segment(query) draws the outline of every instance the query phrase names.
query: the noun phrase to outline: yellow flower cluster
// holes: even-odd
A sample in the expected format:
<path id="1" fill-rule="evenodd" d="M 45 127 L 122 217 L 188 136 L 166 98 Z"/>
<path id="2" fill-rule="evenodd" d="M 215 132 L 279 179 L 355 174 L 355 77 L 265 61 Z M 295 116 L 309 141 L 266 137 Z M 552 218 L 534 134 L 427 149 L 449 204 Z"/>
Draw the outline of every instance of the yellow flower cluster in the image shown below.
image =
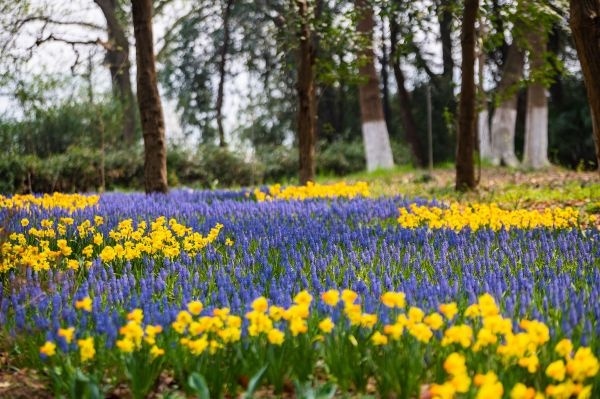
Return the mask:
<path id="1" fill-rule="evenodd" d="M 94 339 L 92 336 L 87 338 L 79 339 L 77 341 L 77 346 L 79 349 L 79 356 L 82 363 L 87 362 L 94 359 L 96 354 Z M 75 335 L 75 327 L 69 327 L 67 328 L 59 328 L 58 332 L 58 336 L 64 340 L 66 344 L 71 344 Z M 40 354 L 49 357 L 55 356 L 57 346 L 55 342 L 51 341 L 46 341 L 39 349 Z"/>
<path id="2" fill-rule="evenodd" d="M 483 228 L 489 228 L 495 231 L 502 229 L 547 227 L 554 228 L 566 228 L 578 226 L 579 211 L 571 207 L 559 208 L 548 208 L 543 211 L 522 209 L 516 210 L 503 210 L 496 203 L 463 205 L 456 203 L 452 203 L 449 208 L 422 206 L 412 204 L 407 208 L 399 208 L 400 215 L 397 220 L 402 227 L 411 228 L 426 226 L 432 229 L 446 228 L 458 231 L 468 227 L 473 231 Z"/>
<path id="3" fill-rule="evenodd" d="M 366 197 L 370 197 L 370 192 L 366 182 L 358 182 L 354 184 L 348 184 L 344 182 L 323 185 L 317 183 L 309 182 L 304 186 L 288 186 L 283 188 L 278 184 L 272 185 L 268 187 L 268 194 L 258 189 L 254 189 L 254 196 L 258 202 L 273 200 L 303 200 L 311 198 L 335 198 L 337 197 L 352 198 L 359 196 Z"/>
<path id="4" fill-rule="evenodd" d="M 156 336 L 162 332 L 162 326 L 158 325 L 147 325 L 144 329 L 143 322 L 143 311 L 140 309 L 135 309 L 126 316 L 128 321 L 125 325 L 121 327 L 119 331 L 121 338 L 116 341 L 116 345 L 122 353 L 130 353 L 142 349 L 144 343 L 150 347 L 149 353 L 153 359 L 164 354 L 164 350 L 156 345 Z"/>
<path id="5" fill-rule="evenodd" d="M 241 337 L 242 320 L 240 316 L 230 314 L 229 308 L 218 308 L 213 310 L 212 315 L 200 316 L 203 309 L 203 304 L 199 301 L 193 301 L 187 304 L 187 310 L 183 310 L 179 312 L 175 320 L 171 325 L 174 330 L 180 335 L 179 344 L 185 348 L 194 356 L 199 356 L 208 350 L 209 354 L 214 354 L 228 344 L 239 341 Z"/>
<path id="6" fill-rule="evenodd" d="M 0 272 L 20 267 L 29 267 L 36 271 L 49 270 L 52 265 L 61 266 L 76 270 L 82 265 L 88 266 L 97 255 L 106 263 L 116 260 L 125 260 L 130 261 L 138 259 L 145 255 L 160 255 L 171 258 L 177 257 L 183 251 L 193 256 L 216 240 L 223 226 L 219 223 L 204 236 L 174 219 L 167 220 L 163 215 L 150 223 L 150 229 L 143 220 L 134 228 L 132 219 L 124 219 L 105 237 L 97 228 L 105 222 L 101 216 L 96 216 L 93 221 L 85 220 L 75 226 L 77 236 L 67 236 L 68 227 L 74 225 L 74 218 L 62 217 L 57 221 L 46 219 L 42 220 L 39 227 L 31 227 L 24 233 L 12 233 L 5 242 L 0 244 L 0 249 L 3 255 L 0 261 Z M 25 218 L 21 220 L 22 227 L 28 227 L 31 223 Z"/>
<path id="7" fill-rule="evenodd" d="M 70 212 L 96 205 L 99 199 L 98 195 L 64 194 L 62 193 L 55 193 L 51 194 L 45 194 L 41 197 L 37 197 L 33 195 L 15 195 L 10 198 L 0 195 L 0 209 L 4 208 L 13 209 L 29 209 L 33 206 L 45 209 L 60 208 L 68 210 Z"/>

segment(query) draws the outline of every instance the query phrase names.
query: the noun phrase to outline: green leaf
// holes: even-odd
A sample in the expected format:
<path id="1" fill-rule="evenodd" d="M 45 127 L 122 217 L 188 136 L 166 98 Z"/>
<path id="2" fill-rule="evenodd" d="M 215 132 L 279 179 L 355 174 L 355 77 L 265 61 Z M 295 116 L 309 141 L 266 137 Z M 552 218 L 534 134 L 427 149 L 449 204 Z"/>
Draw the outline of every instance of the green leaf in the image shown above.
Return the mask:
<path id="1" fill-rule="evenodd" d="M 250 380 L 246 391 L 243 395 L 242 398 L 244 399 L 248 399 L 252 398 L 254 391 L 258 388 L 260 381 L 268 367 L 268 363 L 260 369 Z"/>
<path id="2" fill-rule="evenodd" d="M 200 374 L 194 371 L 188 378 L 188 384 L 191 389 L 198 395 L 200 399 L 210 399 L 210 394 L 208 386 L 205 378 Z"/>

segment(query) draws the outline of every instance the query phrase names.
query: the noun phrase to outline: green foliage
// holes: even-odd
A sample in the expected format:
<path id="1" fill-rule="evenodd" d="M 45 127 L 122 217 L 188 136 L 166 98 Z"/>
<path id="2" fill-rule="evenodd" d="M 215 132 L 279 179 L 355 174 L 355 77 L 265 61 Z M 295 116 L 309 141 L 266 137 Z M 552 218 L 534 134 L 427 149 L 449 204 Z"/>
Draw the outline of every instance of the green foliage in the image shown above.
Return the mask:
<path id="1" fill-rule="evenodd" d="M 554 163 L 573 168 L 581 166 L 585 169 L 593 169 L 597 167 L 596 162 L 592 132 L 592 123 L 585 88 L 582 81 L 573 76 L 569 76 L 559 81 L 549 104 L 549 116 L 548 127 L 550 160 Z"/>

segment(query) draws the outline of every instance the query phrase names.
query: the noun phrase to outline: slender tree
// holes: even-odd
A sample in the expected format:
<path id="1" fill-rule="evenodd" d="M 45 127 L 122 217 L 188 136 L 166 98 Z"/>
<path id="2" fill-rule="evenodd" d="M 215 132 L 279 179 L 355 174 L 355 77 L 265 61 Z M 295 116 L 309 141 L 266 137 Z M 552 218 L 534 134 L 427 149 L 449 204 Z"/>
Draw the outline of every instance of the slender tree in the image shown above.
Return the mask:
<path id="1" fill-rule="evenodd" d="M 222 111 L 224 95 L 224 86 L 226 78 L 226 68 L 227 56 L 229 52 L 230 42 L 230 21 L 231 11 L 234 1 L 235 0 L 226 0 L 222 14 L 223 28 L 223 42 L 220 50 L 218 67 L 219 73 L 219 80 L 217 92 L 216 107 L 216 117 L 219 135 L 219 147 L 225 147 L 226 145 L 223 123 L 223 118 Z"/>
<path id="2" fill-rule="evenodd" d="M 518 84 L 522 77 L 524 64 L 524 53 L 514 40 L 508 50 L 507 58 L 504 65 L 501 79 L 496 91 L 496 96 L 497 106 L 492 117 L 491 132 L 492 158 L 492 163 L 496 165 L 503 163 L 511 167 L 515 167 L 519 165 L 518 159 L 515 154 L 515 133 L 517 114 L 517 92 Z"/>
<path id="3" fill-rule="evenodd" d="M 545 58 L 547 39 L 547 33 L 545 28 L 541 24 L 532 28 L 527 36 L 529 48 L 529 57 L 530 83 L 527 90 L 527 109 L 525 131 L 525 139 L 523 163 L 524 166 L 532 169 L 540 169 L 549 166 L 548 154 L 548 101 L 546 95 L 546 88 L 539 73 L 545 65 Z"/>
<path id="4" fill-rule="evenodd" d="M 151 0 L 132 0 L 133 23 L 136 47 L 137 75 L 137 97 L 143 133 L 145 158 L 144 166 L 145 184 L 145 193 L 160 192 L 164 193 L 168 192 L 167 175 L 165 128 L 162 107 L 158 91 L 153 44 L 152 17 L 153 9 Z"/>
<path id="5" fill-rule="evenodd" d="M 310 181 L 314 181 L 315 175 L 316 115 L 315 66 L 315 53 L 313 37 L 313 32 L 311 28 L 312 10 L 308 0 L 296 0 L 295 4 L 299 21 L 298 38 L 299 44 L 297 52 L 297 88 L 298 102 L 297 129 L 299 149 L 299 179 L 301 184 L 305 184 Z"/>
<path id="6" fill-rule="evenodd" d="M 404 73 L 401 67 L 401 57 L 397 45 L 399 38 L 399 27 L 393 16 L 390 19 L 390 33 L 391 37 L 390 52 L 390 58 L 394 75 L 397 85 L 397 96 L 400 110 L 403 129 L 406 141 L 410 148 L 412 157 L 414 161 L 418 166 L 423 167 L 427 164 L 423 152 L 421 140 L 418 133 L 414 117 L 412 111 L 412 100 L 406 86 Z"/>
<path id="7" fill-rule="evenodd" d="M 375 58 L 372 46 L 374 23 L 372 7 L 367 0 L 355 0 L 355 6 L 360 19 L 356 30 L 368 40 L 368 45 L 360 51 L 361 64 L 359 70 L 359 75 L 367 80 L 359 86 L 360 108 L 362 123 L 363 140 L 365 148 L 367 167 L 369 171 L 379 168 L 392 168 L 394 164 L 387 127 L 385 119 L 379 86 L 379 81 L 374 62 Z"/>
<path id="8" fill-rule="evenodd" d="M 130 74 L 129 43 L 125 30 L 118 16 L 118 4 L 117 0 L 94 0 L 102 12 L 107 23 L 108 39 L 108 44 L 106 47 L 106 55 L 105 59 L 110 71 L 114 96 L 120 101 L 123 113 L 122 138 L 126 144 L 132 144 L 135 138 L 136 114 Z"/>
<path id="9" fill-rule="evenodd" d="M 459 127 L 457 138 L 456 177 L 455 185 L 456 190 L 463 191 L 474 189 L 476 186 L 473 157 L 475 146 L 476 96 L 476 89 L 474 77 L 475 51 L 475 26 L 479 5 L 479 0 L 465 0 L 462 22 L 461 42 L 462 60 L 461 92 L 459 106 Z"/>
<path id="10" fill-rule="evenodd" d="M 596 156 L 598 163 L 598 169 L 600 172 L 600 44 L 599 40 L 600 36 L 600 0 L 570 0 L 570 24 L 576 49 L 581 66 L 584 78 L 590 110 L 592 116 L 593 134 L 596 151 Z"/>

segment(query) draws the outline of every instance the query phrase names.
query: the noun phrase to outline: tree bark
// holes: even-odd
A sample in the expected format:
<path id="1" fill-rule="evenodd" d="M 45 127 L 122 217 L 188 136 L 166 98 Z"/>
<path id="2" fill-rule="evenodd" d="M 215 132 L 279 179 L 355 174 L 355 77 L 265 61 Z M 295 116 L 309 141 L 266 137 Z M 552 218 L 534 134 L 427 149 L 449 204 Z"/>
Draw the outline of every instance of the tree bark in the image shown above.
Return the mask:
<path id="1" fill-rule="evenodd" d="M 117 16 L 117 0 L 94 0 L 102 12 L 106 20 L 108 33 L 109 45 L 106 55 L 106 60 L 110 70 L 113 93 L 121 104 L 123 113 L 122 138 L 125 143 L 129 145 L 133 143 L 135 139 L 136 113 L 134 103 L 134 97 L 131 82 L 129 52 L 129 43 L 124 28 L 119 20 Z"/>
<path id="2" fill-rule="evenodd" d="M 315 173 L 316 117 L 316 95 L 314 78 L 315 58 L 315 51 L 313 44 L 312 31 L 310 25 L 310 14 L 308 0 L 295 0 L 299 19 L 299 28 L 298 35 L 299 39 L 298 56 L 297 87 L 298 101 L 298 117 L 297 124 L 299 147 L 299 176 L 300 184 L 305 184 L 310 181 L 314 181 Z"/>
<path id="3" fill-rule="evenodd" d="M 492 159 L 492 163 L 496 165 L 503 163 L 511 167 L 517 167 L 519 163 L 516 157 L 514 149 L 515 131 L 517 115 L 517 97 L 516 88 L 523 73 L 524 53 L 517 45 L 514 41 L 509 48 L 506 62 L 504 66 L 501 80 L 498 86 L 496 96 L 501 99 L 494 112 L 491 129 Z"/>
<path id="4" fill-rule="evenodd" d="M 165 193 L 168 191 L 167 176 L 165 130 L 162 107 L 158 90 L 153 45 L 152 18 L 152 0 L 131 0 L 132 8 L 134 31 L 136 46 L 137 74 L 137 97 L 143 133 L 145 158 L 144 168 L 146 193 L 159 192 Z"/>
<path id="5" fill-rule="evenodd" d="M 544 55 L 546 51 L 547 33 L 543 27 L 532 29 L 528 35 L 529 49 L 529 56 L 530 74 L 534 75 L 532 81 L 528 87 L 527 98 L 527 109 L 525 131 L 525 139 L 523 165 L 528 168 L 535 169 L 541 169 L 550 165 L 547 154 L 548 148 L 548 103 L 546 95 L 546 88 L 535 76 L 536 73 L 543 69 L 545 63 L 545 59 Z"/>
<path id="6" fill-rule="evenodd" d="M 391 115 L 389 95 L 389 74 L 388 70 L 389 66 L 388 51 L 386 42 L 385 27 L 385 18 L 383 15 L 381 18 L 381 41 L 382 45 L 381 47 L 382 55 L 380 64 L 381 68 L 382 92 L 382 98 L 384 117 L 389 132 L 391 125 Z"/>
<path id="7" fill-rule="evenodd" d="M 219 135 L 219 147 L 226 147 L 225 134 L 224 134 L 222 110 L 224 97 L 224 87 L 226 76 L 226 69 L 227 55 L 229 51 L 230 43 L 230 19 L 231 9 L 233 5 L 233 0 L 227 0 L 222 16 L 224 35 L 220 53 L 219 66 L 218 65 L 219 73 L 219 79 L 216 103 L 216 116 Z"/>
<path id="8" fill-rule="evenodd" d="M 592 119 L 593 131 L 598 169 L 600 172 L 600 0 L 570 0 L 570 25 L 572 32 L 575 45 L 582 70 L 588 98 Z"/>
<path id="9" fill-rule="evenodd" d="M 479 0 L 465 0 L 461 40 L 462 62 L 461 90 L 459 106 L 459 127 L 457 137 L 456 175 L 455 188 L 460 191 L 473 190 L 476 186 L 473 157 L 475 148 L 476 94 L 474 71 L 475 57 L 475 24 L 477 17 L 479 5 Z"/>
<path id="10" fill-rule="evenodd" d="M 398 26 L 393 17 L 390 20 L 390 34 L 391 38 L 390 51 L 390 58 L 392 62 L 392 66 L 398 90 L 398 98 L 405 137 L 406 141 L 409 145 L 414 162 L 421 167 L 425 167 L 426 164 L 421 141 L 418 134 L 416 125 L 412 111 L 412 101 L 405 85 L 405 78 L 400 63 L 401 58 L 397 51 L 396 44 L 398 40 Z"/>
<path id="11" fill-rule="evenodd" d="M 379 168 L 386 169 L 392 168 L 394 164 L 381 98 L 379 87 L 379 81 L 374 62 L 375 57 L 372 45 L 374 26 L 373 11 L 368 0 L 355 0 L 355 6 L 359 17 L 357 31 L 369 40 L 369 45 L 359 53 L 359 57 L 363 63 L 359 68 L 359 75 L 368 80 L 359 86 L 359 96 L 362 126 L 363 140 L 365 148 L 367 170 L 371 171 Z"/>
<path id="12" fill-rule="evenodd" d="M 452 23 L 453 17 L 452 10 L 455 0 L 442 0 L 437 6 L 437 11 L 440 30 L 440 39 L 442 46 L 442 51 L 443 71 L 442 75 L 444 79 L 452 82 L 453 77 L 454 63 L 452 56 Z"/>
<path id="13" fill-rule="evenodd" d="M 479 96 L 477 124 L 478 148 L 480 159 L 492 160 L 492 153 L 488 104 L 488 99 L 484 89 L 484 76 L 486 60 L 486 55 L 483 46 L 483 42 L 480 38 L 478 41 L 477 55 L 478 75 L 478 88 Z M 486 32 L 483 26 L 483 21 L 480 20 L 479 38 L 485 36 Z"/>

